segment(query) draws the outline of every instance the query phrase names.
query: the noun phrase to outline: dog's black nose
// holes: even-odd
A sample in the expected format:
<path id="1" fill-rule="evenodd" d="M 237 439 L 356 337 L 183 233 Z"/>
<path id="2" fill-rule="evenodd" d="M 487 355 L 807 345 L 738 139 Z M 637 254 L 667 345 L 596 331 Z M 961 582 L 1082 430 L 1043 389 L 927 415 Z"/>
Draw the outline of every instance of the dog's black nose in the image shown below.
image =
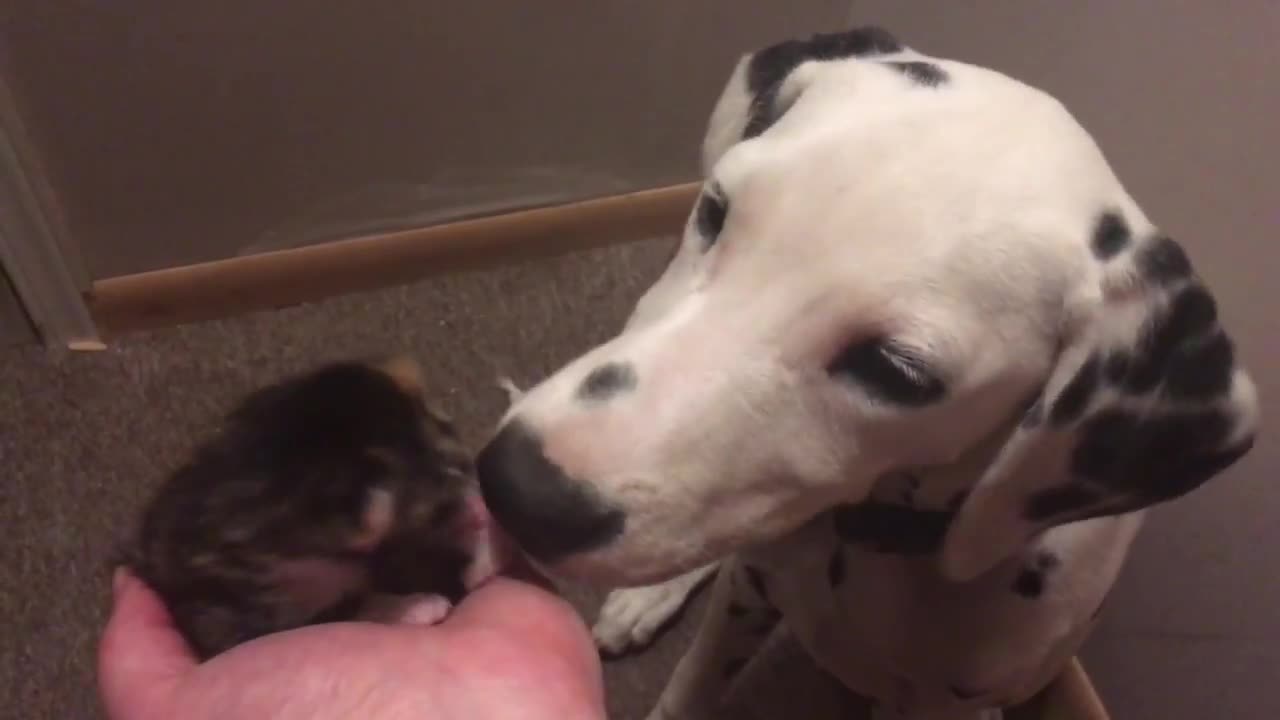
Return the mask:
<path id="1" fill-rule="evenodd" d="M 484 500 L 491 514 L 524 551 L 539 561 L 547 562 L 602 546 L 622 533 L 625 520 L 624 512 L 608 506 L 590 487 L 569 477 L 545 456 L 540 439 L 519 421 L 512 421 L 479 453 L 476 469 Z"/>

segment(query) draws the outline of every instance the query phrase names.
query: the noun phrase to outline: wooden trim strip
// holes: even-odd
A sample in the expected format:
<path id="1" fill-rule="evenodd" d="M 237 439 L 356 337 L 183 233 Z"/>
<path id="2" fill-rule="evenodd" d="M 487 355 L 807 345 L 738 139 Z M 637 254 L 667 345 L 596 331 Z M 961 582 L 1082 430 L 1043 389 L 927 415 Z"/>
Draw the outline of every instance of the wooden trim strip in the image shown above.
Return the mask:
<path id="1" fill-rule="evenodd" d="M 210 320 L 416 281 L 434 274 L 463 271 L 678 233 L 695 200 L 701 184 L 689 183 L 544 208 L 539 208 L 423 228 L 263 253 L 94 281 L 88 302 L 94 319 L 103 335 L 113 336 L 132 331 Z"/>

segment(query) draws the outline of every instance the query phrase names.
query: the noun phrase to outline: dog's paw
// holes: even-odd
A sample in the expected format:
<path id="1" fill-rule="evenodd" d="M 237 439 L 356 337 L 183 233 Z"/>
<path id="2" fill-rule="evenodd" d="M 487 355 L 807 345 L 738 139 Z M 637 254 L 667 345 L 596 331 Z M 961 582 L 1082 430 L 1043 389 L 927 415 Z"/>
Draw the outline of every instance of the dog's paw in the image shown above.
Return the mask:
<path id="1" fill-rule="evenodd" d="M 667 627 L 668 623 L 675 618 L 693 592 L 716 568 L 716 564 L 710 564 L 660 584 L 616 590 L 608 594 L 592 631 L 597 646 L 605 657 L 614 657 L 647 647 L 659 632 Z"/>

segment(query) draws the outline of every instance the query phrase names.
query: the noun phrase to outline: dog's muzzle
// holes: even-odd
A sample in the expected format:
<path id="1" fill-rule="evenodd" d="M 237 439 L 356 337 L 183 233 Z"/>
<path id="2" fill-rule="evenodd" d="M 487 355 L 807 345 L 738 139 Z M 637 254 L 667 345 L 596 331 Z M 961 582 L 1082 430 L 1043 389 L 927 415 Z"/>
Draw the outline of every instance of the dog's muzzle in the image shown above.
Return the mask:
<path id="1" fill-rule="evenodd" d="M 611 507 L 587 484 L 570 477 L 544 454 L 541 439 L 519 420 L 511 420 L 482 450 L 477 459 L 477 473 L 485 503 L 498 523 L 530 557 L 542 563 L 550 563 L 570 555 L 586 552 L 604 546 L 622 533 L 626 516 L 621 510 Z"/>

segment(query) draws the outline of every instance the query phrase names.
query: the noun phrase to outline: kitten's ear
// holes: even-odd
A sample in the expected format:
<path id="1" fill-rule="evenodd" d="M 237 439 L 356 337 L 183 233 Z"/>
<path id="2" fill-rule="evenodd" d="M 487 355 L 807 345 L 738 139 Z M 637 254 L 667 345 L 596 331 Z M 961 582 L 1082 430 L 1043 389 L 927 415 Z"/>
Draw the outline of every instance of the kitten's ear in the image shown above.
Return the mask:
<path id="1" fill-rule="evenodd" d="M 392 379 L 401 390 L 414 398 L 421 399 L 425 397 L 425 385 L 420 365 L 413 359 L 407 355 L 398 355 L 376 362 L 375 367 Z"/>

